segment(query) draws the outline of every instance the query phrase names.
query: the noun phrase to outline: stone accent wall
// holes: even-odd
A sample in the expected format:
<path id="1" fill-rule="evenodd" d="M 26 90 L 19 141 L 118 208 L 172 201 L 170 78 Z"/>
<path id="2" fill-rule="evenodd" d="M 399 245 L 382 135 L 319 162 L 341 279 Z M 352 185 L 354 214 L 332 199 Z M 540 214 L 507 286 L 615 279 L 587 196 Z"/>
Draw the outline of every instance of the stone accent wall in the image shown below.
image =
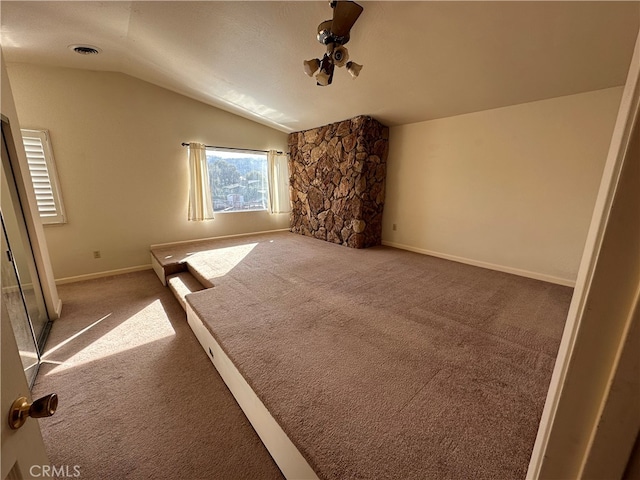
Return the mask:
<path id="1" fill-rule="evenodd" d="M 291 175 L 290 186 L 292 204 L 291 231 L 355 248 L 368 247 L 381 244 L 382 217 L 385 194 L 386 163 L 388 152 L 388 137 L 389 129 L 371 117 L 361 116 L 352 119 L 301 132 L 291 133 L 288 138 L 290 151 L 289 166 Z"/>

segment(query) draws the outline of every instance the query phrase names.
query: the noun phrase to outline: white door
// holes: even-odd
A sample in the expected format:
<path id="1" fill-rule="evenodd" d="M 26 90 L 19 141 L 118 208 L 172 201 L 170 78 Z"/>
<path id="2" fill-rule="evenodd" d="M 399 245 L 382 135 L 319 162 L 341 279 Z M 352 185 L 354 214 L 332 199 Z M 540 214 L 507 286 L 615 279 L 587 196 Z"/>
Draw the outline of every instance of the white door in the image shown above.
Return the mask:
<path id="1" fill-rule="evenodd" d="M 32 401 L 27 374 L 32 382 L 36 374 L 39 361 L 37 342 L 29 316 L 25 294 L 32 298 L 31 289 L 24 289 L 18 277 L 18 268 L 23 262 L 23 256 L 17 247 L 14 255 L 9 245 L 3 214 L 0 212 L 2 227 L 0 231 L 0 350 L 1 354 L 0 373 L 0 421 L 1 447 L 0 480 L 11 480 L 47 477 L 43 473 L 49 472 L 49 464 L 37 419 L 28 418 L 20 428 L 12 429 L 9 425 L 9 413 L 15 400 L 25 396 L 28 403 Z M 0 188 L 3 200 L 11 193 L 4 174 L 8 155 L 5 138 L 4 120 L 1 139 L 2 163 Z M 18 218 L 9 203 L 2 201 L 1 205 L 10 223 L 9 227 L 14 227 Z M 22 247 L 21 242 L 16 240 L 15 246 Z M 38 284 L 29 279 L 27 285 Z"/>
<path id="2" fill-rule="evenodd" d="M 0 321 L 1 325 L 1 400 L 0 404 L 1 444 L 1 480 L 7 480 L 37 478 L 43 478 L 43 466 L 48 467 L 49 464 L 39 426 L 36 419 L 29 418 L 21 428 L 14 430 L 9 427 L 9 412 L 14 401 L 20 397 L 27 397 L 28 401 L 32 401 L 31 395 L 27 382 L 6 305 L 2 301 Z"/>

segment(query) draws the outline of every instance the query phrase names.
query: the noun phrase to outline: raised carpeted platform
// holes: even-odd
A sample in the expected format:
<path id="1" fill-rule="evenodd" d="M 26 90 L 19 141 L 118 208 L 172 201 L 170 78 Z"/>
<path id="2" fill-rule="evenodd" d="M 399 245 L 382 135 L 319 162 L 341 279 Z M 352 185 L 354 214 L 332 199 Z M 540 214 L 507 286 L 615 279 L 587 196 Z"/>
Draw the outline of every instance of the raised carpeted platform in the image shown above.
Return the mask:
<path id="1" fill-rule="evenodd" d="M 54 322 L 43 356 L 43 361 L 32 394 L 33 399 L 55 391 L 60 399 L 57 413 L 40 424 L 50 462 L 57 470 L 71 473 L 34 476 L 27 471 L 24 478 L 73 478 L 77 471 L 79 480 L 126 480 L 283 479 L 281 473 L 221 379 L 213 372 L 184 318 L 184 313 L 167 289 L 163 288 L 150 271 L 132 273 L 60 285 L 58 289 L 65 306 L 61 318 Z"/>
<path id="2" fill-rule="evenodd" d="M 187 296 L 187 301 L 319 478 L 524 478 L 572 293 L 569 288 L 386 247 L 356 250 L 285 232 L 182 245 L 176 249 L 153 249 L 157 259 L 180 259 L 216 286 Z"/>

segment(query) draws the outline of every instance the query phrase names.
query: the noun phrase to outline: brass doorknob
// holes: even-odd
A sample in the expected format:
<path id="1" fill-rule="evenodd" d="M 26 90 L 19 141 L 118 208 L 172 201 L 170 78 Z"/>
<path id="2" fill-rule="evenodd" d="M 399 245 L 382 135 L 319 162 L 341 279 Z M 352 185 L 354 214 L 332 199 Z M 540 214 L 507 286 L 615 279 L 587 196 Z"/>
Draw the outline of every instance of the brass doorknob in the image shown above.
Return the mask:
<path id="1" fill-rule="evenodd" d="M 26 397 L 18 397 L 13 403 L 9 413 L 9 425 L 11 429 L 19 429 L 26 421 L 28 417 L 37 418 L 42 418 L 52 416 L 56 411 L 58 404 L 58 396 L 54 393 L 45 396 L 31 403 L 28 402 Z"/>

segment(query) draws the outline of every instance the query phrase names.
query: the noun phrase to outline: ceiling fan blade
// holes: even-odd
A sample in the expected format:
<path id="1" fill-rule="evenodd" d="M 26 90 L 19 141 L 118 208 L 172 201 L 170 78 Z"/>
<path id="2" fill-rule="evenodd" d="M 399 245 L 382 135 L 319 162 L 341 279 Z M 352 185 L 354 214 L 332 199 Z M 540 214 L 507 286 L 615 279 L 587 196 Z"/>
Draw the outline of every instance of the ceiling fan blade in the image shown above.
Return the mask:
<path id="1" fill-rule="evenodd" d="M 341 37 L 347 36 L 358 18 L 363 11 L 363 7 L 353 1 L 341 0 L 337 0 L 334 9 L 331 30 L 334 36 Z"/>

